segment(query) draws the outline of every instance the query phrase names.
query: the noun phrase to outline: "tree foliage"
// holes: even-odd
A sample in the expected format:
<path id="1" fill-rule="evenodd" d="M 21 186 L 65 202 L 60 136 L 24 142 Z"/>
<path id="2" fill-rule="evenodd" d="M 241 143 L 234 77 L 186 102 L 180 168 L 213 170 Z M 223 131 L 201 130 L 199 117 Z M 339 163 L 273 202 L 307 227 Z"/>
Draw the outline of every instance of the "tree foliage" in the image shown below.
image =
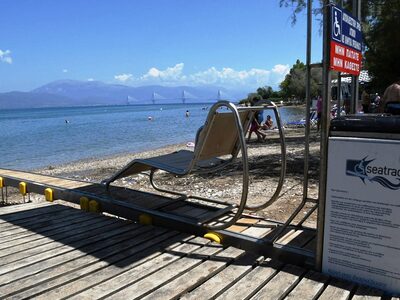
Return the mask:
<path id="1" fill-rule="evenodd" d="M 373 83 L 376 88 L 382 90 L 387 86 L 395 81 L 400 75 L 400 0 L 393 0 L 382 1 L 367 1 L 375 3 L 370 7 L 374 9 L 369 19 L 368 25 L 368 29 L 365 34 L 366 45 L 365 58 L 365 65 L 369 72 L 373 77 Z M 374 2 L 380 2 L 379 6 Z"/>
<path id="2" fill-rule="evenodd" d="M 364 68 L 367 69 L 372 77 L 372 84 L 376 89 L 381 90 L 393 82 L 400 74 L 400 0 L 361 0 L 361 20 L 363 33 L 364 53 Z M 292 22 L 294 25 L 297 19 L 297 15 L 305 10 L 307 2 L 306 0 L 279 0 L 280 6 L 293 7 Z M 313 5 L 316 6 L 313 10 L 314 14 L 321 16 L 323 0 L 313 1 Z M 352 0 L 344 0 L 342 6 L 352 12 Z M 341 3 L 338 0 L 332 2 Z"/>
<path id="3" fill-rule="evenodd" d="M 282 96 L 286 98 L 296 98 L 301 100 L 305 99 L 306 91 L 305 84 L 306 86 L 306 67 L 304 63 L 299 60 L 297 60 L 290 70 L 289 74 L 287 74 L 284 80 L 280 85 Z M 321 87 L 320 85 L 322 76 L 322 72 L 321 68 L 316 69 L 311 69 L 311 88 L 310 92 L 312 97 L 319 95 Z"/>
<path id="4" fill-rule="evenodd" d="M 273 91 L 272 87 L 268 86 L 264 86 L 266 87 L 259 87 L 257 90 L 257 94 L 261 96 L 262 99 L 267 99 L 271 98 L 274 92 Z"/>

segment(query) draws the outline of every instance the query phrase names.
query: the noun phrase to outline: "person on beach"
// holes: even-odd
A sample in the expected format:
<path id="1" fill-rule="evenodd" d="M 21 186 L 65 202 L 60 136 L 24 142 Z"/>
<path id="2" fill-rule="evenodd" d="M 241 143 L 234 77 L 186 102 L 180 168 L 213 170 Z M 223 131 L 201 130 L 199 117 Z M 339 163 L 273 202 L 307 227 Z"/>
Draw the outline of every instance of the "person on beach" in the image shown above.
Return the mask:
<path id="1" fill-rule="evenodd" d="M 272 129 L 273 127 L 273 121 L 270 115 L 267 115 L 266 121 L 265 122 L 262 126 L 262 129 L 267 130 Z"/>
<path id="2" fill-rule="evenodd" d="M 261 142 L 265 140 L 267 135 L 261 132 L 260 131 L 261 126 L 260 125 L 258 122 L 258 117 L 259 111 L 257 111 L 254 115 L 250 127 L 248 139 L 248 142 L 250 142 L 251 136 L 253 132 L 256 134 L 257 138 L 257 142 Z"/>
<path id="3" fill-rule="evenodd" d="M 377 92 L 375 95 L 374 102 L 376 106 L 379 106 L 381 99 L 381 98 Z"/>
<path id="4" fill-rule="evenodd" d="M 367 113 L 369 113 L 369 109 L 371 101 L 370 102 L 370 97 L 366 89 L 363 89 L 361 97 L 362 103 L 363 112 L 366 114 Z"/>
<path id="5" fill-rule="evenodd" d="M 380 107 L 380 112 L 384 113 L 383 112 L 395 114 L 400 114 L 400 76 L 399 76 L 394 83 L 387 87 L 385 91 L 381 100 Z"/>

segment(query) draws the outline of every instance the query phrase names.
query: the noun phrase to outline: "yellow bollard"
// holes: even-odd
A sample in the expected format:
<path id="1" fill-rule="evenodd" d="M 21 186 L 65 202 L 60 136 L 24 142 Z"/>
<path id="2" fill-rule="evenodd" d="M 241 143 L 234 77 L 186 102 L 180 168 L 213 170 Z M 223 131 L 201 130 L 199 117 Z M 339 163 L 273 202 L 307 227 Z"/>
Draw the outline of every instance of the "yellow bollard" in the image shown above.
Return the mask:
<path id="1" fill-rule="evenodd" d="M 89 211 L 89 199 L 86 197 L 81 197 L 80 200 L 80 208 L 85 211 Z"/>
<path id="2" fill-rule="evenodd" d="M 152 225 L 152 217 L 147 214 L 142 214 L 140 215 L 139 216 L 139 223 L 143 225 Z"/>
<path id="3" fill-rule="evenodd" d="M 89 211 L 92 212 L 99 213 L 100 211 L 100 204 L 95 200 L 90 200 L 89 203 Z"/>
<path id="4" fill-rule="evenodd" d="M 4 180 L 1 176 L 0 178 L 0 188 L 3 188 L 4 186 Z"/>
<path id="5" fill-rule="evenodd" d="M 205 234 L 204 237 L 205 238 L 215 242 L 219 244 L 221 244 L 222 240 L 222 239 L 217 233 L 211 232 L 209 232 Z"/>
<path id="6" fill-rule="evenodd" d="M 20 192 L 24 197 L 27 193 L 27 186 L 25 182 L 20 182 L 19 185 L 19 190 Z"/>
<path id="7" fill-rule="evenodd" d="M 45 196 L 45 199 L 50 202 L 53 202 L 54 200 L 54 193 L 52 189 L 50 188 L 46 188 L 44 192 Z"/>

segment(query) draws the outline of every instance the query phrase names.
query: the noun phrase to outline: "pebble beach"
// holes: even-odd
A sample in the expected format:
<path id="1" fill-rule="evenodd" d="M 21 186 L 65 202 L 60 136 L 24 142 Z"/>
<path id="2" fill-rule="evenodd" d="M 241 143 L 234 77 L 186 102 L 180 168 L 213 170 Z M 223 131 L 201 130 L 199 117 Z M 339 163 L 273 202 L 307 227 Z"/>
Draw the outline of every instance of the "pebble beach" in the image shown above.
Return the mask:
<path id="1" fill-rule="evenodd" d="M 279 135 L 277 131 L 271 130 L 266 132 L 268 137 L 264 143 L 257 143 L 255 139 L 248 143 L 249 166 L 250 172 L 250 181 L 248 201 L 248 205 L 258 205 L 270 199 L 275 191 L 279 179 L 280 169 L 280 146 Z M 302 199 L 303 192 L 304 136 L 304 128 L 299 129 L 285 129 L 287 152 L 287 171 L 285 181 L 280 196 L 276 202 L 266 209 L 256 212 L 257 215 L 270 219 L 283 222 L 293 212 Z M 241 184 L 242 176 L 240 159 L 225 169 L 215 174 L 193 174 L 183 177 L 178 177 L 162 172 L 157 175 L 158 181 L 162 186 L 172 188 L 178 191 L 189 191 L 193 194 L 216 198 L 224 201 L 238 203 L 241 195 Z M 177 150 L 184 149 L 193 150 L 192 145 L 178 144 L 138 153 L 132 152 L 110 156 L 81 160 L 67 164 L 51 165 L 33 171 L 38 173 L 75 179 L 93 182 L 98 182 L 110 176 L 133 159 L 150 157 L 170 153 Z M 318 191 L 319 147 L 319 135 L 312 129 L 310 139 L 310 166 L 309 197 L 317 198 Z M 118 180 L 112 184 L 149 192 L 155 192 L 149 183 L 148 175 L 139 174 L 130 177 Z M 7 204 L 17 203 L 21 201 L 21 197 L 16 193 L 11 193 Z M 315 227 L 316 212 L 307 221 L 306 226 Z M 44 201 L 40 196 L 32 195 L 30 201 Z M 305 214 L 304 210 L 299 217 Z"/>

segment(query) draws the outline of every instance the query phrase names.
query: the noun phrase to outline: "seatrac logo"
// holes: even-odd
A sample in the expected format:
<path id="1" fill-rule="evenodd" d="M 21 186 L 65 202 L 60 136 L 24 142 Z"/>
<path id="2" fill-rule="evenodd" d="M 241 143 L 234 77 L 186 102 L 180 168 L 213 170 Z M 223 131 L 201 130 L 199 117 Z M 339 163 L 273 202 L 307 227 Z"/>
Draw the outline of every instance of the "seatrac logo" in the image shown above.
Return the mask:
<path id="1" fill-rule="evenodd" d="M 374 165 L 369 165 L 376 159 L 367 160 L 367 156 L 360 160 L 346 160 L 346 175 L 358 177 L 365 183 L 366 180 L 372 182 L 376 182 L 384 187 L 392 190 L 396 190 L 400 189 L 400 169 L 392 168 L 386 166 Z"/>

